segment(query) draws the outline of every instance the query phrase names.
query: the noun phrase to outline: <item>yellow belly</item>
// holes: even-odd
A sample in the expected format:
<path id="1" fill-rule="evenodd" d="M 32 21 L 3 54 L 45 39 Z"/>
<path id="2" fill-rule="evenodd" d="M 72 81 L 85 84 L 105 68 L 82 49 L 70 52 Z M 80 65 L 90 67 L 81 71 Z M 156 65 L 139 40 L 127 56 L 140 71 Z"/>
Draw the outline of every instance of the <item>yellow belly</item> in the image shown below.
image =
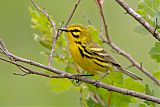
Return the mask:
<path id="1" fill-rule="evenodd" d="M 78 45 L 76 44 L 74 45 L 70 45 L 70 52 L 73 58 L 77 64 L 85 70 L 93 74 L 101 74 L 99 73 L 104 72 L 108 70 L 108 68 L 104 67 L 102 67 L 96 64 L 93 60 L 93 59 L 88 58 L 86 57 L 82 57 L 81 53 L 79 52 Z"/>

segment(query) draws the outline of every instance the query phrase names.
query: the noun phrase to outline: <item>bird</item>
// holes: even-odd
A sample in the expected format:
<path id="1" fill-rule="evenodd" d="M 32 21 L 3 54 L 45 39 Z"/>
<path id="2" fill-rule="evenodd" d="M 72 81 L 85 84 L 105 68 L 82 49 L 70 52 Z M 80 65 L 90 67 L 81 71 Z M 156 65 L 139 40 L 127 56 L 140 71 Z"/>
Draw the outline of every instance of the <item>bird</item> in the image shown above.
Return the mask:
<path id="1" fill-rule="evenodd" d="M 91 32 L 87 26 L 79 24 L 72 24 L 64 28 L 59 28 L 59 30 L 66 32 L 68 41 L 69 49 L 72 57 L 77 64 L 83 69 L 87 72 L 88 72 L 95 75 L 103 74 L 102 78 L 112 71 L 119 71 L 123 73 L 136 80 L 143 80 L 140 77 L 124 68 L 101 46 L 93 40 L 91 33 Z"/>

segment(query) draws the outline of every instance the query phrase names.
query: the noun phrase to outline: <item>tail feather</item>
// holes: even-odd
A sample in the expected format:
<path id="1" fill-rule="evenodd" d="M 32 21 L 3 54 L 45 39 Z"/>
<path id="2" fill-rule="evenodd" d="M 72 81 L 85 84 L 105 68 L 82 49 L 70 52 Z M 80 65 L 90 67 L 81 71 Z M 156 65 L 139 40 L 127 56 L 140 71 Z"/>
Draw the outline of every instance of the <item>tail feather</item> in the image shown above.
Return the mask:
<path id="1" fill-rule="evenodd" d="M 136 80 L 144 80 L 135 74 L 121 67 L 116 67 L 116 68 L 125 74 Z"/>

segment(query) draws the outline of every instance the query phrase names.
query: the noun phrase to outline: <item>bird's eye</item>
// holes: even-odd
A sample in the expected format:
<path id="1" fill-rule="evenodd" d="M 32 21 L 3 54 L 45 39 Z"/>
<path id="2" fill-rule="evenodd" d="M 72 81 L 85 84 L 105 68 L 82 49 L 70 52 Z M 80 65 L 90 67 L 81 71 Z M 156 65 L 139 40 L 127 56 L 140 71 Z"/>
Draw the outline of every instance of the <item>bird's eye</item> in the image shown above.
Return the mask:
<path id="1" fill-rule="evenodd" d="M 76 29 L 72 30 L 69 31 L 72 33 L 73 37 L 78 38 L 79 38 L 80 34 L 80 30 Z"/>

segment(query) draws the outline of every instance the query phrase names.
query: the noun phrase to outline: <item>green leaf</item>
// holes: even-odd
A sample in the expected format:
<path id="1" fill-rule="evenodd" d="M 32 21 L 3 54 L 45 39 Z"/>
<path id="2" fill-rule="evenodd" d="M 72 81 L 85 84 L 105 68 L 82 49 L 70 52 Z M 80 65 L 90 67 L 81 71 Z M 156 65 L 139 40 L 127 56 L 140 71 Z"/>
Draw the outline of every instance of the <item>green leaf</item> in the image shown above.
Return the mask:
<path id="1" fill-rule="evenodd" d="M 111 72 L 111 73 L 107 75 L 107 76 L 102 79 L 102 82 L 111 84 L 112 85 L 118 86 L 122 84 L 123 82 L 123 74 L 120 72 Z"/>
<path id="2" fill-rule="evenodd" d="M 111 96 L 110 97 L 110 106 L 113 107 L 129 107 L 129 104 L 133 102 L 134 101 L 136 100 L 134 98 L 130 96 L 124 95 L 118 93 L 112 92 Z"/>
<path id="3" fill-rule="evenodd" d="M 155 59 L 159 64 L 160 60 L 160 42 L 156 42 L 154 47 L 152 47 L 149 53 L 153 59 Z"/>
<path id="4" fill-rule="evenodd" d="M 57 78 L 53 79 L 55 78 L 51 79 L 50 80 L 48 84 L 51 88 L 52 91 L 56 93 L 60 93 L 66 91 L 73 86 L 71 80 L 65 78 L 59 79 L 55 79 Z"/>
<path id="5" fill-rule="evenodd" d="M 52 33 L 53 29 L 50 23 L 46 17 L 45 15 L 41 14 L 40 14 L 35 10 L 33 10 L 30 6 L 29 10 L 30 12 L 32 25 L 31 26 L 32 28 L 38 31 L 36 35 L 36 38 L 38 34 L 38 42 L 40 43 L 47 48 L 51 49 L 52 45 L 53 37 Z"/>
<path id="6" fill-rule="evenodd" d="M 146 84 L 145 93 L 148 95 L 154 96 L 154 90 L 152 89 Z M 155 103 L 154 103 L 150 101 L 145 101 L 143 102 L 149 106 L 146 107 L 155 107 Z"/>
<path id="7" fill-rule="evenodd" d="M 138 106 L 139 107 L 153 107 L 151 106 L 150 106 L 145 103 L 141 102 Z"/>
<path id="8" fill-rule="evenodd" d="M 128 78 L 123 81 L 124 82 L 123 85 L 124 88 L 136 91 L 140 92 L 144 92 L 145 91 L 145 87 L 138 81 L 132 79 L 132 78 Z"/>
<path id="9" fill-rule="evenodd" d="M 68 65 L 65 69 L 65 71 L 71 73 L 75 73 L 76 70 L 75 70 L 73 66 L 70 65 L 72 64 Z"/>
<path id="10" fill-rule="evenodd" d="M 160 80 L 160 70 L 154 73 L 154 77 L 155 77 Z"/>
<path id="11" fill-rule="evenodd" d="M 145 91 L 146 94 L 154 96 L 154 93 L 152 89 L 150 89 L 150 87 L 146 84 L 145 88 L 146 86 Z"/>

